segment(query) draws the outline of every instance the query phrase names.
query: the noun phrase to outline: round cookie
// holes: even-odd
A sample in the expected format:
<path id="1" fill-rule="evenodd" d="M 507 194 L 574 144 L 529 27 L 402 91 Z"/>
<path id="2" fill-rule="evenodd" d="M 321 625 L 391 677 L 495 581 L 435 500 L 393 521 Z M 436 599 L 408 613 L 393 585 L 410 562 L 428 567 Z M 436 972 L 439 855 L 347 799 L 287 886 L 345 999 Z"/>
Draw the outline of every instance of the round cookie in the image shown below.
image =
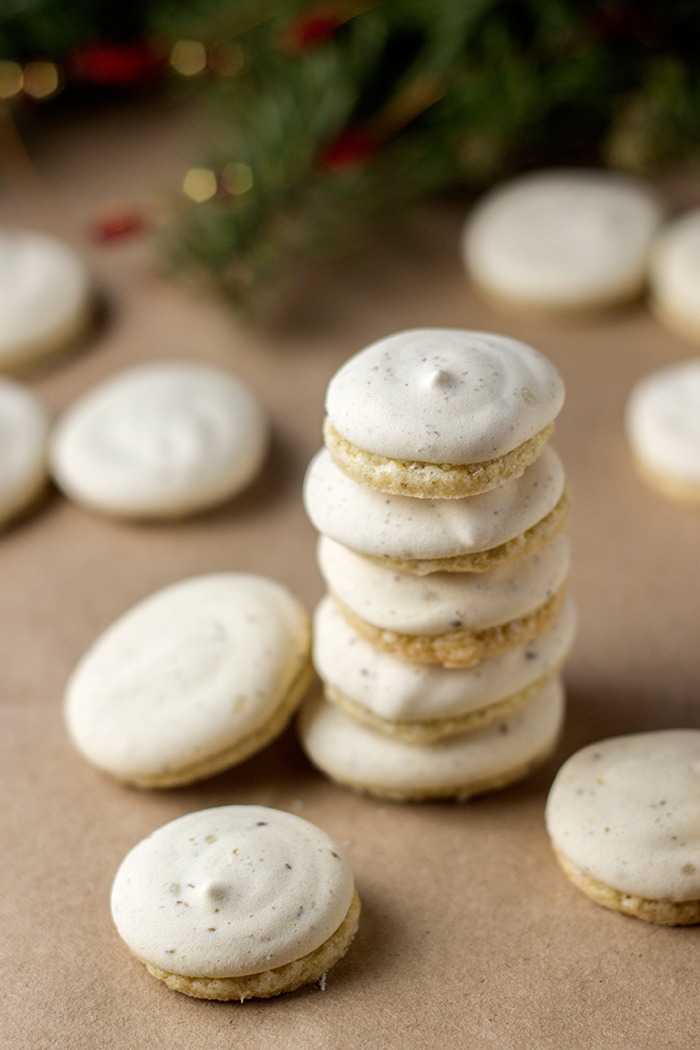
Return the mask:
<path id="1" fill-rule="evenodd" d="M 318 565 L 332 596 L 351 625 L 375 647 L 413 662 L 465 666 L 516 647 L 543 633 L 552 625 L 562 606 L 570 561 L 569 544 L 561 535 L 543 549 L 516 562 L 483 574 L 437 573 L 424 577 L 396 572 L 358 554 L 323 536 L 318 543 Z"/>
<path id="2" fill-rule="evenodd" d="M 692 505 L 700 505 L 700 359 L 694 359 L 644 377 L 633 389 L 628 399 L 625 418 L 627 435 L 641 475 L 656 489 L 664 495 Z"/>
<path id="3" fill-rule="evenodd" d="M 501 484 L 506 478 L 519 474 L 542 453 L 564 399 L 563 385 L 553 365 L 535 350 L 516 340 L 488 333 L 448 329 L 413 329 L 377 341 L 347 361 L 330 381 L 326 398 L 325 444 L 337 465 L 355 481 L 392 494 L 432 499 L 458 498 L 484 492 Z"/>
<path id="4" fill-rule="evenodd" d="M 342 957 L 356 933 L 360 909 L 352 871 L 340 847 L 323 830 L 295 815 L 267 807 L 230 805 L 191 813 L 164 825 L 134 847 L 121 864 L 113 884 L 111 897 L 112 915 L 120 936 L 153 975 L 174 989 L 196 998 L 226 1000 L 273 996 L 318 980 Z"/>
<path id="5" fill-rule="evenodd" d="M 568 599 L 553 626 L 539 637 L 506 653 L 483 660 L 470 668 L 447 668 L 437 665 L 414 664 L 377 650 L 351 627 L 330 598 L 324 597 L 314 613 L 313 662 L 324 684 L 326 698 L 354 718 L 370 728 L 411 743 L 430 743 L 441 738 L 475 730 L 507 716 L 527 703 L 548 681 L 557 676 L 573 642 L 576 626 L 576 616 L 572 600 Z"/>
<path id="6" fill-rule="evenodd" d="M 420 575 L 436 572 L 485 572 L 536 551 L 565 529 L 569 516 L 569 502 L 563 466 L 557 454 L 548 445 L 539 458 L 518 477 L 482 494 L 457 500 L 416 500 L 410 497 L 384 494 L 352 480 L 338 468 L 325 448 L 311 461 L 304 485 L 304 501 L 309 518 L 318 531 L 358 553 L 381 560 L 380 564 Z"/>
<path id="7" fill-rule="evenodd" d="M 195 513 L 223 503 L 247 485 L 258 471 L 267 451 L 270 427 L 258 401 L 234 376 L 210 365 L 184 361 L 162 361 L 143 365 L 121 373 L 92 389 L 65 412 L 52 433 L 50 455 L 53 479 L 69 498 L 106 514 L 124 518 L 149 519 L 177 517 Z"/>
<path id="8" fill-rule="evenodd" d="M 43 406 L 27 388 L 12 380 L 0 378 L 0 497 L 0 527 L 4 526 L 32 504 L 46 485 L 48 478 L 46 451 L 49 423 L 48 415 Z"/>
<path id="9" fill-rule="evenodd" d="M 644 287 L 649 246 L 663 215 L 658 201 L 647 185 L 610 171 L 549 170 L 526 174 L 492 190 L 477 205 L 465 224 L 462 243 L 463 261 L 473 280 L 486 294 L 519 307 L 547 311 L 578 311 L 604 308 L 637 297 Z"/>
<path id="10" fill-rule="evenodd" d="M 682 335 L 697 341 L 700 337 L 700 207 L 686 213 L 663 229 L 654 243 L 650 258 L 649 275 L 652 297 L 652 307 L 661 322 Z"/>
<path id="11" fill-rule="evenodd" d="M 66 246 L 49 236 L 27 231 L 2 230 L 0 234 L 0 372 L 14 372 L 34 365 L 67 348 L 87 326 L 91 312 L 90 283 L 84 266 L 77 256 Z"/>
<path id="12" fill-rule="evenodd" d="M 305 608 L 283 585 L 263 577 L 242 573 L 221 573 L 187 579 L 158 591 L 123 615 L 98 638 L 76 666 L 66 688 L 65 709 L 68 730 L 77 748 L 96 766 L 119 779 L 143 787 L 170 787 L 205 778 L 238 763 L 263 748 L 283 731 L 311 682 L 310 623 Z"/>
<path id="13" fill-rule="evenodd" d="M 679 729 L 627 735 L 598 742 L 581 749 L 563 765 L 552 785 L 546 808 L 547 829 L 558 860 L 565 873 L 584 893 L 608 908 L 664 925 L 686 925 L 700 922 L 700 731 Z"/>
<path id="14" fill-rule="evenodd" d="M 435 798 L 457 798 L 461 800 L 502 787 L 521 779 L 546 760 L 556 746 L 564 716 L 564 692 L 560 679 L 555 679 L 523 707 L 509 716 L 482 729 L 427 744 L 412 744 L 377 733 L 349 717 L 335 705 L 316 697 L 306 702 L 300 714 L 299 723 L 302 746 L 313 763 L 333 780 L 380 797 L 405 801 L 420 801 Z"/>

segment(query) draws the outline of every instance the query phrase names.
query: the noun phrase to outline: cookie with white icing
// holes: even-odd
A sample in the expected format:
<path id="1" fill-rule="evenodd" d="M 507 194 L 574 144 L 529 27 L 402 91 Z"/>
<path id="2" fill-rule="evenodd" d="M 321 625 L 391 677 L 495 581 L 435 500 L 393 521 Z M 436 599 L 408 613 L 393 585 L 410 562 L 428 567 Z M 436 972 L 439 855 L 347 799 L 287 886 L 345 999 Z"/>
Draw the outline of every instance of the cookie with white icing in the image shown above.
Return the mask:
<path id="1" fill-rule="evenodd" d="M 663 217 L 657 198 L 645 184 L 610 171 L 548 170 L 523 175 L 495 188 L 479 202 L 465 224 L 462 243 L 463 260 L 472 280 L 488 295 L 518 307 L 555 312 L 600 309 L 635 298 L 645 286 L 647 260 L 652 239 Z"/>
<path id="2" fill-rule="evenodd" d="M 700 922 L 700 730 L 677 729 L 622 736 L 591 744 L 575 754 L 562 766 L 552 786 L 546 808 L 547 829 L 560 866 L 579 889 L 603 906 L 662 925 L 686 925 Z"/>
<path id="3" fill-rule="evenodd" d="M 700 339 L 700 207 L 684 214 L 662 230 L 654 242 L 649 263 L 649 277 L 652 296 L 652 308 L 660 321 L 681 334 L 696 341 Z"/>
<path id="4" fill-rule="evenodd" d="M 537 638 L 508 652 L 482 660 L 470 668 L 457 668 L 411 663 L 377 649 L 353 629 L 330 598 L 324 597 L 314 613 L 313 662 L 324 684 L 325 696 L 356 720 L 374 730 L 410 743 L 421 744 L 475 730 L 506 717 L 525 705 L 559 672 L 573 642 L 576 626 L 574 604 L 569 598 L 553 626 Z"/>
<path id="5" fill-rule="evenodd" d="M 694 359 L 651 374 L 637 383 L 629 396 L 626 408 L 626 431 L 640 473 L 649 484 L 664 495 L 692 505 L 700 506 L 700 359 Z"/>
<path id="6" fill-rule="evenodd" d="M 504 787 L 521 779 L 546 760 L 556 745 L 564 716 L 564 691 L 560 680 L 555 678 L 524 706 L 510 715 L 479 730 L 425 744 L 413 744 L 376 732 L 349 717 L 336 706 L 316 697 L 307 701 L 300 714 L 299 725 L 302 746 L 313 763 L 333 780 L 380 797 L 405 801 L 419 801 L 434 798 L 467 798 Z"/>
<path id="7" fill-rule="evenodd" d="M 68 497 L 90 508 L 119 518 L 148 519 L 179 517 L 205 510 L 225 502 L 248 484 L 260 469 L 268 447 L 269 425 L 259 402 L 236 377 L 220 369 L 197 362 L 161 361 L 139 366 L 106 380 L 79 399 L 61 417 L 52 434 L 50 454 L 53 478 Z"/>
<path id="8" fill-rule="evenodd" d="M 547 445 L 541 456 L 518 477 L 479 495 L 453 500 L 416 500 L 408 496 L 389 495 L 356 482 L 339 469 L 325 448 L 312 459 L 304 484 L 304 501 L 308 516 L 319 532 L 363 555 L 378 559 L 381 565 L 421 575 L 437 572 L 486 572 L 537 551 L 564 530 L 569 520 L 569 502 L 563 466 L 555 451 Z"/>
<path id="9" fill-rule="evenodd" d="M 0 379 L 0 526 L 6 525 L 30 506 L 46 486 L 48 479 L 46 448 L 49 428 L 48 414 L 36 397 L 24 385 L 8 379 Z"/>
<path id="10" fill-rule="evenodd" d="M 349 359 L 330 380 L 326 397 L 325 443 L 336 464 L 353 480 L 388 493 L 430 499 L 460 498 L 486 491 L 519 474 L 542 453 L 564 399 L 563 384 L 553 365 L 534 349 L 514 339 L 488 333 L 449 329 L 414 329 L 383 338 Z"/>
<path id="11" fill-rule="evenodd" d="M 67 246 L 47 235 L 23 230 L 2 230 L 0 234 L 0 372 L 13 372 L 31 367 L 68 348 L 87 327 L 91 314 L 91 291 L 89 278 L 82 262 Z"/>
<path id="12" fill-rule="evenodd" d="M 565 536 L 560 536 L 535 554 L 487 573 L 438 573 L 422 577 L 388 569 L 323 536 L 318 543 L 318 564 L 332 596 L 351 625 L 375 647 L 417 663 L 442 663 L 448 666 L 470 666 L 487 657 L 510 650 L 542 634 L 552 625 L 562 606 L 570 563 L 570 550 Z"/>
<path id="13" fill-rule="evenodd" d="M 311 682 L 310 619 L 302 604 L 283 585 L 263 577 L 242 573 L 221 573 L 187 579 L 160 590 L 128 611 L 98 638 L 76 667 L 66 688 L 65 711 L 69 733 L 78 750 L 94 765 L 117 778 L 137 786 L 159 788 L 191 783 L 235 765 L 263 748 L 284 730 Z"/>
<path id="14" fill-rule="evenodd" d="M 266 807 L 232 805 L 191 813 L 164 825 L 134 847 L 121 863 L 111 891 L 112 916 L 121 937 L 152 974 L 173 989 L 198 999 L 235 1000 L 274 996 L 320 979 L 344 954 L 356 933 L 360 910 L 352 870 L 340 847 L 323 830 L 295 815 Z"/>

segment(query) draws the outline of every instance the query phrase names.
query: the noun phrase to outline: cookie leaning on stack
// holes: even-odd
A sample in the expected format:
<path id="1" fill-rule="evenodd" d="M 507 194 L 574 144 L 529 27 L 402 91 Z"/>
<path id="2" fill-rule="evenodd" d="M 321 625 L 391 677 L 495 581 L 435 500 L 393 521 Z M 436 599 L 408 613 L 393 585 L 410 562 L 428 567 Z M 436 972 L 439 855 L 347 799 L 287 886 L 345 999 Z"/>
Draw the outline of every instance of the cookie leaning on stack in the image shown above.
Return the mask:
<path id="1" fill-rule="evenodd" d="M 458 330 L 426 329 L 400 333 L 375 343 L 348 361 L 332 379 L 327 394 L 326 446 L 311 463 L 305 485 L 305 509 L 321 535 L 318 558 L 330 594 L 317 609 L 314 660 L 325 687 L 325 700 L 308 704 L 300 722 L 302 741 L 312 760 L 333 778 L 378 795 L 395 798 L 464 797 L 517 780 L 549 754 L 557 738 L 563 714 L 563 692 L 557 678 L 575 631 L 573 607 L 564 600 L 570 553 L 563 533 L 570 509 L 561 461 L 546 444 L 563 401 L 563 385 L 552 364 L 528 346 L 501 336 Z"/>

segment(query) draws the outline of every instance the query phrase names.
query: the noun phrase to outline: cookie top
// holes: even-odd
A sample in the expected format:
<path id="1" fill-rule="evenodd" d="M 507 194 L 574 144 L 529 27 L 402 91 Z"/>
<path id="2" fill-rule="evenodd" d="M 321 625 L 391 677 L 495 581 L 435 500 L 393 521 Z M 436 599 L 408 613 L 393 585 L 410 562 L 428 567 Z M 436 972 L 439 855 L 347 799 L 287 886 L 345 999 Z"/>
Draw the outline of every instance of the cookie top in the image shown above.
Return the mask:
<path id="1" fill-rule="evenodd" d="M 546 824 L 552 842 L 562 854 L 595 879 L 619 891 L 652 900 L 666 899 L 675 901 L 700 899 L 700 729 L 677 729 L 622 736 L 592 744 L 575 753 L 561 768 L 552 786 L 546 809 Z"/>
<path id="2" fill-rule="evenodd" d="M 625 176 L 607 171 L 549 170 L 524 175 L 495 188 L 475 208 L 465 226 L 462 245 L 464 262 L 473 279 L 488 292 L 521 305 L 547 309 L 583 309 L 608 305 L 640 293 L 645 281 L 645 270 L 650 242 L 663 216 L 655 195 L 643 184 Z"/>
<path id="3" fill-rule="evenodd" d="M 628 438 L 633 450 L 640 460 L 655 472 L 700 485 L 700 357 L 652 374 L 642 379 L 633 389 L 629 397 L 626 410 L 626 426 Z"/>
<path id="4" fill-rule="evenodd" d="M 409 635 L 438 635 L 459 629 L 480 630 L 516 619 L 543 605 L 563 584 L 569 571 L 570 551 L 566 538 L 560 535 L 552 543 L 533 554 L 487 573 L 436 573 L 422 577 L 397 572 L 374 562 L 325 537 L 321 537 L 318 546 L 318 561 L 321 572 L 330 590 L 356 615 L 376 627 Z"/>
<path id="5" fill-rule="evenodd" d="M 222 503 L 249 483 L 259 469 L 267 449 L 269 430 L 267 420 L 257 400 L 234 376 L 210 365 L 184 361 L 161 361 L 138 366 L 99 384 L 71 406 L 60 419 L 51 438 L 51 468 L 55 481 L 69 497 L 92 508 L 117 516 L 153 518 L 185 515 Z"/>
<path id="6" fill-rule="evenodd" d="M 90 294 L 89 280 L 84 265 L 70 249 L 50 236 L 27 231 L 2 230 L 0 234 L 0 369 L 29 363 L 54 350 L 64 334 L 67 340 L 74 335 L 76 319 L 86 310 Z"/>
<path id="7" fill-rule="evenodd" d="M 49 426 L 48 414 L 37 398 L 24 386 L 3 377 L 0 381 L 0 496 L 0 524 L 8 521 L 32 499 L 47 479 L 46 449 Z"/>
<path id="8" fill-rule="evenodd" d="M 415 664 L 378 650 L 359 635 L 347 622 L 330 598 L 324 597 L 314 613 L 313 660 L 320 677 L 344 696 L 386 719 L 401 720 L 426 720 L 448 718 L 476 710 L 504 699 L 529 686 L 563 661 L 572 644 L 576 625 L 576 617 L 573 602 L 569 598 L 553 627 L 543 635 L 508 652 L 482 660 L 473 667 L 449 669 L 438 665 Z"/>
<path id="9" fill-rule="evenodd" d="M 650 259 L 649 276 L 654 304 L 662 319 L 696 338 L 700 337 L 700 207 L 686 213 L 662 230 L 654 243 Z"/>
<path id="10" fill-rule="evenodd" d="M 296 815 L 261 806 L 232 805 L 191 813 L 164 825 L 134 847 L 121 864 L 114 881 L 111 898 L 113 919 L 121 936 L 138 958 L 160 969 L 185 976 L 219 978 L 256 974 L 287 964 L 313 951 L 336 931 L 349 910 L 354 888 L 352 871 L 340 847 L 321 829 Z"/>
<path id="11" fill-rule="evenodd" d="M 549 514 L 561 497 L 565 483 L 564 469 L 557 454 L 548 446 L 540 457 L 518 478 L 510 479 L 486 493 L 455 500 L 417 500 L 411 497 L 385 494 L 354 481 L 336 466 L 327 450 L 321 450 L 311 462 L 304 485 L 304 502 L 309 517 L 319 532 L 362 554 L 397 559 L 438 559 L 491 549 L 523 533 Z"/>
<path id="12" fill-rule="evenodd" d="M 166 778 L 225 752 L 266 723 L 285 698 L 307 664 L 310 644 L 310 620 L 303 606 L 283 585 L 263 577 L 242 573 L 220 573 L 187 579 L 156 592 L 123 615 L 97 639 L 75 668 L 67 686 L 65 711 L 69 732 L 78 749 L 98 767 L 122 779 L 137 782 Z"/>
<path id="13" fill-rule="evenodd" d="M 488 333 L 450 329 L 414 329 L 383 338 L 349 359 L 330 380 L 325 400 L 328 419 L 341 437 L 364 451 L 394 459 L 440 464 L 472 464 L 499 458 L 545 429 L 560 411 L 564 398 L 563 384 L 554 366 L 534 349 L 514 339 Z"/>

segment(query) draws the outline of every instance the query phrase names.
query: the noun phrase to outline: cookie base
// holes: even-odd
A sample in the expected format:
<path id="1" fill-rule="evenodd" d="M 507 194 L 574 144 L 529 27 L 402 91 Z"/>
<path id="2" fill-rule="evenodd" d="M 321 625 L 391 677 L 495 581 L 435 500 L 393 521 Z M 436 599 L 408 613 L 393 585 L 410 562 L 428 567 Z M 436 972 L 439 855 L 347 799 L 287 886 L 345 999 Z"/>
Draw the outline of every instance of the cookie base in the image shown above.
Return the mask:
<path id="1" fill-rule="evenodd" d="M 337 930 L 317 948 L 299 959 L 279 967 L 256 974 L 223 978 L 189 977 L 165 971 L 142 960 L 150 974 L 163 982 L 170 988 L 194 998 L 225 1001 L 236 1000 L 241 1002 L 251 998 L 269 998 L 320 980 L 333 965 L 340 960 L 349 947 L 357 931 L 361 908 L 359 896 L 355 890 L 348 912 Z"/>
<path id="2" fill-rule="evenodd" d="M 658 493 L 665 497 L 690 507 L 700 507 L 700 484 L 695 484 L 688 480 L 661 473 L 650 467 L 638 457 L 635 457 L 635 467 L 642 480 Z"/>
<path id="3" fill-rule="evenodd" d="M 80 348 L 83 338 L 90 330 L 95 322 L 97 307 L 92 297 L 82 303 L 76 312 L 63 324 L 35 342 L 17 345 L 13 348 L 7 348 L 0 353 L 0 374 L 14 376 L 22 378 L 31 376 L 71 356 Z"/>
<path id="4" fill-rule="evenodd" d="M 680 926 L 700 924 L 700 900 L 694 899 L 683 901 L 644 898 L 617 890 L 596 879 L 581 869 L 552 844 L 553 851 L 562 870 L 576 887 L 597 903 L 609 909 L 653 923 L 668 926 Z"/>
<path id="5" fill-rule="evenodd" d="M 501 457 L 472 464 L 442 464 L 394 459 L 366 451 L 343 439 L 327 417 L 324 422 L 324 441 L 336 465 L 353 480 L 385 493 L 429 499 L 455 499 L 486 492 L 499 485 L 509 477 L 518 476 L 541 454 L 554 429 L 553 423 Z"/>

